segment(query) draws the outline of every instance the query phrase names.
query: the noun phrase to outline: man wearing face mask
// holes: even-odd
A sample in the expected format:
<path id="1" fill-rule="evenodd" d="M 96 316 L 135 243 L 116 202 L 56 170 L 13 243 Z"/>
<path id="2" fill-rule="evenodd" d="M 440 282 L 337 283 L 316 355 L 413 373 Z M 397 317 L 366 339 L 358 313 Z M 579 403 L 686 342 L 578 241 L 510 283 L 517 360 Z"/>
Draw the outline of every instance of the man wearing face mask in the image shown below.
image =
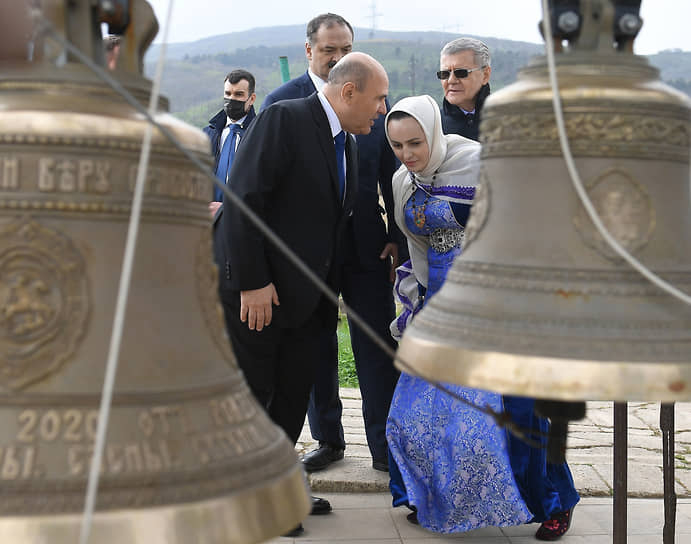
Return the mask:
<path id="1" fill-rule="evenodd" d="M 209 136 L 215 160 L 214 170 L 218 179 L 227 184 L 231 165 L 238 146 L 245 132 L 256 116 L 253 105 L 256 98 L 255 90 L 255 77 L 249 72 L 242 69 L 236 69 L 229 73 L 224 80 L 224 102 L 223 109 L 216 114 L 209 122 L 208 126 L 204 128 L 204 132 Z M 217 221 L 223 198 L 222 190 L 214 185 L 213 192 L 213 199 L 208 206 L 215 223 Z"/>
<path id="2" fill-rule="evenodd" d="M 254 119 L 256 115 L 253 105 L 256 98 L 255 90 L 255 77 L 249 72 L 242 69 L 236 69 L 227 74 L 224 83 L 223 109 L 216 114 L 209 122 L 208 126 L 203 129 L 209 138 L 214 159 L 214 170 L 218 179 L 229 184 L 229 175 L 236 150 L 247 129 Z M 221 274 L 227 274 L 226 268 L 228 260 L 224 250 L 226 246 L 222 229 L 217 228 L 223 212 L 223 191 L 214 184 L 209 210 L 213 219 L 213 243 L 214 259 Z M 219 284 L 219 292 L 221 303 L 226 306 L 227 295 Z"/>

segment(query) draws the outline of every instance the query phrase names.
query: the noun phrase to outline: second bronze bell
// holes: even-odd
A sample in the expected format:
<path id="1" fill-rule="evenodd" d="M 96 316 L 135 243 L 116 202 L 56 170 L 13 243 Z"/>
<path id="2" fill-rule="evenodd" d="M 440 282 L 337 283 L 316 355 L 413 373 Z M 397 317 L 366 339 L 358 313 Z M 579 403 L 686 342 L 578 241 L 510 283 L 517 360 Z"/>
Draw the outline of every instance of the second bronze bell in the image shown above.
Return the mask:
<path id="1" fill-rule="evenodd" d="M 399 354 L 424 377 L 517 395 L 562 400 L 632 400 L 679 401 L 691 399 L 691 308 L 655 287 L 615 254 L 596 229 L 573 188 L 560 149 L 546 62 L 542 56 L 521 71 L 517 82 L 489 97 L 480 129 L 483 146 L 482 175 L 465 235 L 464 251 L 451 268 L 444 286 L 421 312 L 403 337 Z M 683 291 L 691 294 L 691 219 L 689 204 L 690 99 L 660 82 L 658 70 L 625 48 L 615 46 L 611 2 L 596 3 L 611 9 L 595 13 L 596 2 L 582 2 L 593 9 L 585 14 L 579 42 L 557 55 L 557 72 L 568 135 L 579 172 L 598 214 L 612 235 L 643 264 Z"/>

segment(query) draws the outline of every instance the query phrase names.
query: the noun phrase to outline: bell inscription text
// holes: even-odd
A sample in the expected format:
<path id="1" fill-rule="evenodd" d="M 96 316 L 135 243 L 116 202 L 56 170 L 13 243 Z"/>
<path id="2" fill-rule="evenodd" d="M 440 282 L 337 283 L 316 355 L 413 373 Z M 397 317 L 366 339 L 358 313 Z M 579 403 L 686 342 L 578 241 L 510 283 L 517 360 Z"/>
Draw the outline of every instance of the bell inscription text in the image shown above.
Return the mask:
<path id="1" fill-rule="evenodd" d="M 63 210 L 91 213 L 128 213 L 137 174 L 137 165 L 111 158 L 76 157 L 71 153 L 52 153 L 48 155 L 41 155 L 34 152 L 21 152 L 10 155 L 0 155 L 0 209 Z M 204 175 L 188 166 L 158 165 L 154 162 L 149 166 L 145 191 L 144 213 L 179 217 L 187 215 L 208 222 L 205 204 L 208 200 L 210 192 L 208 181 Z M 189 201 L 182 206 L 178 203 L 172 208 L 166 199 Z M 108 202 L 103 199 L 107 196 L 112 199 Z M 27 194 L 33 194 L 30 199 L 25 198 Z"/>
<path id="2" fill-rule="evenodd" d="M 111 416 L 114 429 L 127 428 L 127 436 L 108 436 L 100 473 L 105 476 L 160 474 L 173 472 L 197 464 L 204 466 L 221 465 L 229 459 L 266 447 L 267 438 L 261 429 L 249 423 L 256 417 L 257 407 L 248 390 L 234 394 L 187 402 L 151 406 L 146 408 L 124 405 L 116 405 Z M 83 479 L 87 476 L 98 424 L 98 409 L 71 407 L 25 408 L 16 413 L 15 421 L 3 421 L 3 428 L 13 429 L 14 443 L 0 445 L 0 480 L 16 481 L 58 476 L 62 479 Z M 125 421 L 137 422 L 135 426 L 117 425 Z"/>
<path id="3" fill-rule="evenodd" d="M 111 192 L 111 184 L 109 178 L 111 167 L 109 161 L 97 161 L 85 159 L 65 159 L 57 160 L 51 157 L 39 158 L 38 190 L 42 192 L 82 193 L 87 194 L 92 193 L 103 194 Z"/>
<path id="4" fill-rule="evenodd" d="M 0 190 L 16 190 L 19 186 L 19 160 L 15 157 L 0 157 Z"/>

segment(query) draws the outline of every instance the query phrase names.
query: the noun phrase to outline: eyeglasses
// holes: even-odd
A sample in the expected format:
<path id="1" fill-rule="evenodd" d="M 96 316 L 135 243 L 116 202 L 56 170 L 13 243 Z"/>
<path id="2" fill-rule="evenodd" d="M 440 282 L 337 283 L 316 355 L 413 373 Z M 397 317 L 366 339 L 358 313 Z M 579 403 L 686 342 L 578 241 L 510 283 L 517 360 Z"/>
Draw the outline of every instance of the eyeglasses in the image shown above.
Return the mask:
<path id="1" fill-rule="evenodd" d="M 476 71 L 484 69 L 487 66 L 481 66 L 481 67 L 470 69 L 465 69 L 461 68 L 450 70 L 441 70 L 436 73 L 438 79 L 443 80 L 448 80 L 452 72 L 456 78 L 461 79 L 467 78 L 470 73 Z"/>

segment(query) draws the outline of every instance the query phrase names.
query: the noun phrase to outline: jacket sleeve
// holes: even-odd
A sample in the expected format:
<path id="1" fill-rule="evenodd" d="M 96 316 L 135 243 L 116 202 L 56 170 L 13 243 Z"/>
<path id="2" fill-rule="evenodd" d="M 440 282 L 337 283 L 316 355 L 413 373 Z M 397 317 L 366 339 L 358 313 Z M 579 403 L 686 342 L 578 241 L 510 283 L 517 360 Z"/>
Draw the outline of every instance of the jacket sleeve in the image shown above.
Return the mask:
<path id="1" fill-rule="evenodd" d="M 266 224 L 269 220 L 269 211 L 274 191 L 281 179 L 281 174 L 291 160 L 290 143 L 292 139 L 285 132 L 291 129 L 291 123 L 285 120 L 286 113 L 284 108 L 272 108 L 257 116 L 245 135 L 241 146 L 239 146 L 230 172 L 231 189 L 235 196 L 260 219 Z M 224 231 L 226 235 L 226 253 L 229 257 L 231 287 L 238 290 L 248 290 L 261 288 L 273 281 L 267 258 L 265 237 L 259 229 L 234 202 L 229 211 L 227 208 L 222 218 Z"/>

